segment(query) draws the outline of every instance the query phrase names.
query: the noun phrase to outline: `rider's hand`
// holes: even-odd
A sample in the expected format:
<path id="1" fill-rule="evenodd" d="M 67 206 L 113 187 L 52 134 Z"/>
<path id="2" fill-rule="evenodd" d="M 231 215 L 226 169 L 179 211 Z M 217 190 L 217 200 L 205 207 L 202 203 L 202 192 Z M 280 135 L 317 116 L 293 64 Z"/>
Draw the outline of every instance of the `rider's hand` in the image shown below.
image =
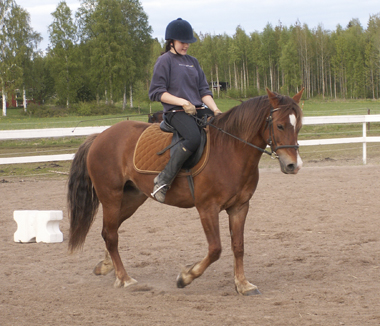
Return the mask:
<path id="1" fill-rule="evenodd" d="M 222 111 L 218 110 L 220 109 L 215 109 L 217 110 L 214 110 L 214 115 L 216 116 L 223 113 L 222 112 Z"/>
<path id="2" fill-rule="evenodd" d="M 186 103 L 188 104 L 184 104 L 183 107 L 184 111 L 188 114 L 191 115 L 195 115 L 196 113 L 196 109 L 194 105 L 192 103 L 188 102 Z"/>

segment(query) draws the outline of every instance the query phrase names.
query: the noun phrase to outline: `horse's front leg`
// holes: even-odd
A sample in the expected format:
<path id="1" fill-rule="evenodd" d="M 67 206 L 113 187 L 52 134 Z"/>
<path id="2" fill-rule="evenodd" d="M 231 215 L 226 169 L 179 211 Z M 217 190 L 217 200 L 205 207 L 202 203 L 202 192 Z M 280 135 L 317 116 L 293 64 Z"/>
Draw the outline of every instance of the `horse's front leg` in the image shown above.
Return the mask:
<path id="1" fill-rule="evenodd" d="M 234 254 L 234 278 L 235 282 L 236 290 L 239 294 L 246 295 L 251 295 L 260 294 L 260 293 L 257 287 L 249 282 L 248 281 L 245 276 L 243 259 L 244 257 L 244 228 L 246 217 L 249 208 L 249 204 L 248 202 L 240 206 L 231 208 L 227 210 L 229 217 L 229 225 L 231 237 L 231 242 L 232 250 Z"/>
<path id="2" fill-rule="evenodd" d="M 209 266 L 214 262 L 219 259 L 221 252 L 221 246 L 219 226 L 219 211 L 218 207 L 209 207 L 205 210 L 198 208 L 202 225 L 208 242 L 208 252 L 205 258 L 201 261 L 194 264 L 190 266 L 185 267 L 177 277 L 177 287 L 182 288 L 188 285 L 195 279 L 201 276 L 207 268 Z"/>

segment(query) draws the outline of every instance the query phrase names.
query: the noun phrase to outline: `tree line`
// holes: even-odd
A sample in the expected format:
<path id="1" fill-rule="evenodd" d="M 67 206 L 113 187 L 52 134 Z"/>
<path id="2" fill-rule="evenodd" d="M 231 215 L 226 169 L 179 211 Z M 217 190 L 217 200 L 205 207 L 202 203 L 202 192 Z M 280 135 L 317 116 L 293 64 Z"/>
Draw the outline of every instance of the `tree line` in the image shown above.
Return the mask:
<path id="1" fill-rule="evenodd" d="M 133 107 L 133 100 L 149 101 L 147 94 L 155 61 L 164 49 L 164 40 L 153 39 L 151 26 L 139 0 L 81 0 L 79 9 L 74 14 L 64 0 L 60 2 L 52 14 L 53 21 L 48 28 L 50 45 L 43 53 L 37 49 L 42 37 L 30 26 L 30 14 L 13 0 L 0 0 L 0 79 L 2 94 L 3 115 L 6 115 L 5 100 L 16 92 L 22 93 L 25 107 L 27 98 L 32 98 L 39 103 L 50 101 L 67 107 L 76 102 L 102 101 L 106 103 L 123 102 L 123 109 L 127 106 Z M 239 25 L 232 36 L 225 34 L 218 35 L 195 33 L 198 41 L 190 46 L 189 53 L 198 59 L 214 92 L 215 97 L 227 95 L 233 97 L 250 97 L 264 93 L 266 87 L 285 94 L 295 93 L 302 87 L 306 88 L 305 96 L 309 98 L 318 96 L 322 98 L 379 98 L 380 74 L 380 13 L 371 16 L 365 29 L 357 19 L 352 19 L 346 27 L 338 25 L 335 31 L 325 30 L 322 25 L 312 29 L 299 22 L 287 27 L 279 23 L 274 28 L 269 22 L 261 32 L 246 33 Z"/>
<path id="2" fill-rule="evenodd" d="M 307 98 L 318 96 L 332 98 L 379 98 L 380 74 L 380 14 L 370 16 L 367 29 L 363 28 L 358 20 L 353 18 L 345 29 L 338 25 L 335 31 L 324 30 L 321 24 L 315 29 L 311 29 L 305 24 L 301 25 L 298 21 L 294 26 L 286 27 L 280 24 L 274 28 L 269 24 L 260 32 L 255 32 L 248 35 L 241 27 L 237 27 L 235 34 L 231 37 L 224 35 L 200 35 L 201 42 L 195 50 L 205 67 L 209 67 L 208 77 L 212 80 L 227 80 L 234 89 L 239 90 L 239 96 L 260 94 L 266 86 L 273 90 L 285 93 L 297 92 L 301 86 L 305 86 Z"/>

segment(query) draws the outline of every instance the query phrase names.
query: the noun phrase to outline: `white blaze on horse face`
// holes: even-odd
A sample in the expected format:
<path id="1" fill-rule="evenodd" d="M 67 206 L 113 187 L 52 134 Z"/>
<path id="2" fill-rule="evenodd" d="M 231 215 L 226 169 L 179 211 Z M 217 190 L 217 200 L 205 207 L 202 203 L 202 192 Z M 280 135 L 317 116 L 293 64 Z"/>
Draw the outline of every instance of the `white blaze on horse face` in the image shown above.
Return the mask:
<path id="1" fill-rule="evenodd" d="M 295 131 L 296 131 L 296 127 L 297 121 L 296 116 L 294 114 L 290 114 L 289 117 L 290 124 L 293 126 Z M 299 152 L 297 149 L 297 166 L 299 170 L 302 167 L 303 163 L 303 162 L 299 154 Z"/>
<path id="2" fill-rule="evenodd" d="M 290 114 L 289 117 L 290 123 L 294 128 L 295 129 L 296 129 L 296 125 L 297 121 L 296 116 L 294 114 Z"/>
<path id="3" fill-rule="evenodd" d="M 299 154 L 299 152 L 297 149 L 297 166 L 298 170 L 301 169 L 302 165 L 303 167 L 303 162 Z"/>

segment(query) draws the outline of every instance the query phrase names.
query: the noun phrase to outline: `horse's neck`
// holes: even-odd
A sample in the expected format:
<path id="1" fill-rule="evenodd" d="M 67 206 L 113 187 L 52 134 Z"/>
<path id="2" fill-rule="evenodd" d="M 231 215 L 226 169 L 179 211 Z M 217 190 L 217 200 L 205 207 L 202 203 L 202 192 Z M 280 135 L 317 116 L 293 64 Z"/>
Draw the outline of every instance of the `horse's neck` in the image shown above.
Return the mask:
<path id="1" fill-rule="evenodd" d="M 240 162 L 239 165 L 243 166 L 254 166 L 258 165 L 262 155 L 262 153 L 248 144 L 245 144 L 243 141 L 235 140 L 234 141 L 214 143 L 214 147 L 211 152 L 215 153 L 215 154 L 221 161 L 226 162 L 232 162 L 230 161 Z M 258 147 L 265 148 L 266 145 L 261 136 L 257 135 L 248 141 L 248 142 Z"/>

